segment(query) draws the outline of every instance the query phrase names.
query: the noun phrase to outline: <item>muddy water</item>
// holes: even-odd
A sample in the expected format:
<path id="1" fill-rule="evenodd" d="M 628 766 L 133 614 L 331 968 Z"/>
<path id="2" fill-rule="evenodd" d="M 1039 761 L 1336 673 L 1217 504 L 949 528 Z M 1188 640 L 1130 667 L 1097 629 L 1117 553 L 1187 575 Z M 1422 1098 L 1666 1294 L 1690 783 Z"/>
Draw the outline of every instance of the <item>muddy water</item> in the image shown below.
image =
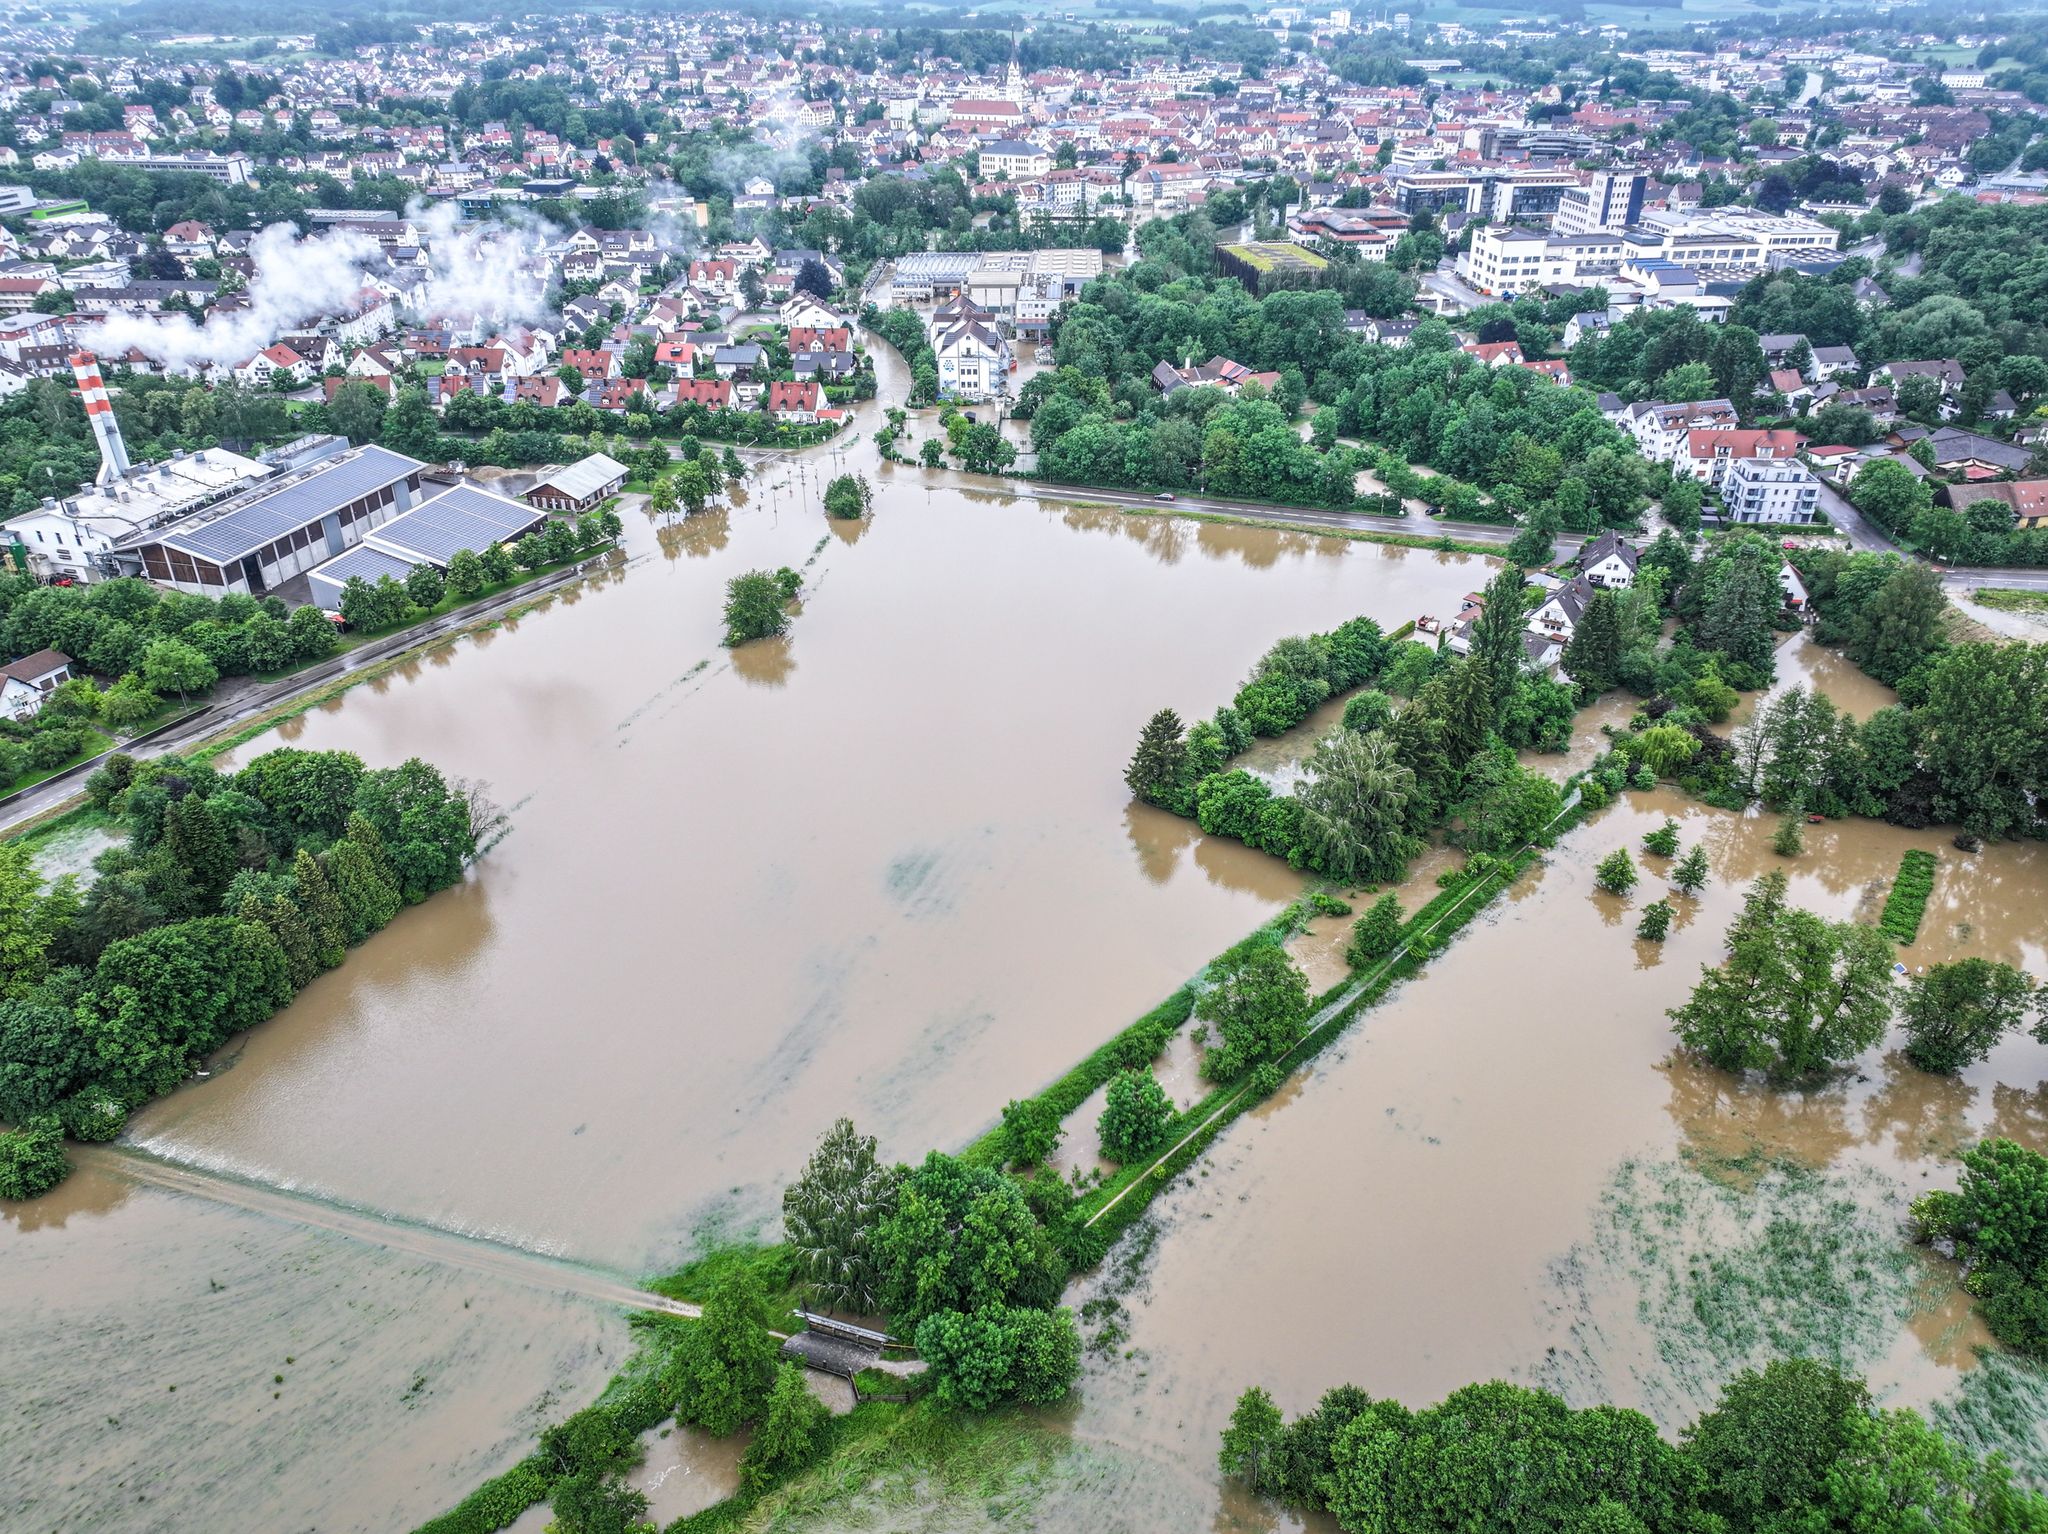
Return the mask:
<path id="1" fill-rule="evenodd" d="M 1759 701 L 1799 685 L 1827 696 L 1838 710 L 1863 721 L 1879 709 L 1897 704 L 1897 693 L 1863 673 L 1842 651 L 1821 644 L 1804 628 L 1781 640 L 1776 653 L 1776 677 L 1767 692 L 1743 695 L 1726 728 L 1731 729 L 1749 720 Z"/>
<path id="2" fill-rule="evenodd" d="M 591 1398 L 631 1347 L 624 1322 L 595 1307 L 332 1233 L 142 1188 L 91 1164 L 42 1201 L 10 1212 L 0 1243 L 6 1302 L 0 1309 L 0 1355 L 6 1359 L 0 1454 L 9 1467 L 5 1527 L 24 1530 L 121 1530 L 125 1534 L 182 1534 L 195 1528 L 396 1530 L 529 1451 L 536 1430 Z"/>
<path id="3" fill-rule="evenodd" d="M 1332 624 L 1360 606 L 1388 622 L 1471 573 L 1431 555 L 1231 528 L 1198 530 L 1209 556 L 1166 565 L 1120 514 L 940 492 L 892 496 L 854 548 L 831 540 L 808 568 L 801 614 L 783 642 L 718 650 L 718 587 L 736 569 L 807 562 L 825 529 L 773 481 L 725 521 L 716 558 L 642 558 L 611 586 L 430 658 L 279 729 L 276 740 L 390 761 L 414 752 L 493 786 L 515 810 L 512 835 L 464 890 L 414 910 L 240 1048 L 232 1071 L 143 1115 L 137 1136 L 159 1153 L 295 1182 L 425 1220 L 630 1266 L 670 1261 L 706 1219 L 761 1220 L 823 1125 L 849 1111 L 896 1155 L 970 1138 L 1008 1097 L 1049 1078 L 1300 887 L 1283 865 L 1129 804 L 1117 774 L 1140 721 L 1162 702 L 1206 713 L 1274 635 Z"/>
<path id="4" fill-rule="evenodd" d="M 1268 1527 L 1270 1515 L 1223 1498 L 1213 1470 L 1216 1439 L 1239 1390 L 1262 1382 L 1293 1412 L 1342 1379 L 1419 1406 L 1466 1382 L 1504 1376 L 1555 1386 L 1577 1401 L 1611 1400 L 1648 1409 L 1668 1429 L 1691 1417 L 1739 1362 L 1743 1337 L 1695 1340 L 1683 1259 L 1760 1249 L 1762 1218 L 1775 1207 L 1843 1221 L 1854 1250 L 1886 1256 L 1872 1325 L 1846 1325 L 1836 1348 L 1892 1399 L 1923 1405 L 1953 1393 L 1983 1333 L 1938 1268 L 1901 1249 L 1896 1228 L 1906 1200 L 1951 1178 L 1957 1148 L 1993 1132 L 2048 1150 L 2048 1049 L 2021 1035 L 1956 1082 L 1923 1076 L 1889 1048 L 1874 1049 L 1851 1080 L 1814 1095 L 1770 1094 L 1673 1057 L 1665 1012 L 1722 953 L 1721 936 L 1749 879 L 1782 867 L 1796 903 L 1838 918 L 1872 918 L 1906 847 L 1937 850 L 1942 868 L 1910 965 L 1975 954 L 2048 969 L 2034 911 L 2048 882 L 2048 848 L 2003 845 L 1966 857 L 1939 835 L 1860 823 L 1809 827 L 1808 852 L 1789 863 L 1768 851 L 1773 820 L 1732 816 L 1663 793 L 1631 796 L 1580 829 L 1436 961 L 1265 1107 L 1227 1132 L 1204 1168 L 1156 1206 L 1163 1232 L 1128 1305 L 1128 1358 L 1092 1357 L 1070 1431 L 1084 1451 L 1114 1453 L 1123 1471 L 1114 1497 L 1055 1489 L 1040 1516 L 1045 1528 L 1139 1527 L 1166 1508 L 1175 1527 Z M 1633 938 L 1639 908 L 1662 893 L 1663 861 L 1638 855 L 1649 875 L 1626 902 L 1593 889 L 1592 866 L 1616 845 L 1634 845 L 1668 813 L 1709 850 L 1716 878 L 1660 947 Z M 1648 1214 L 1662 1202 L 1699 1228 L 1658 1230 Z M 1724 1198 L 1714 1177 L 1786 1202 Z M 1829 1327 L 1824 1305 L 1803 1320 Z"/>
<path id="5" fill-rule="evenodd" d="M 863 438 L 840 452 L 771 461 L 736 507 L 658 527 L 636 511 L 617 567 L 479 635 L 455 640 L 252 743 L 353 749 L 375 765 L 417 755 L 494 787 L 512 831 L 466 884 L 408 912 L 216 1063 L 216 1074 L 137 1116 L 132 1138 L 163 1158 L 625 1272 L 656 1270 L 719 1234 L 759 1228 L 823 1127 L 848 1112 L 895 1157 L 964 1141 L 1299 892 L 1301 877 L 1271 859 L 1129 802 L 1118 776 L 1144 717 L 1166 703 L 1195 718 L 1219 704 L 1271 639 L 1369 614 L 1391 627 L 1474 586 L 1485 566 L 1465 558 L 1035 501 L 876 463 Z M 90 1217 L 53 1218 L 57 1203 L 0 1211 L 0 1345 L 42 1392 L 0 1429 L 58 1526 L 394 1528 L 437 1510 L 522 1452 L 537 1422 L 587 1398 L 624 1348 L 624 1327 L 601 1311 L 243 1211 L 83 1174 L 59 1199 L 101 1197 Z M 782 565 L 804 572 L 801 610 L 787 639 L 729 653 L 718 646 L 723 583 L 742 570 Z M 260 1390 L 308 1325 L 336 1359 L 311 1420 Z M 843 465 L 875 478 L 879 513 L 866 525 L 827 524 L 821 483 Z M 151 1465 L 152 1524 L 126 1515 L 131 1465 Z M 100 1435 L 104 1417 L 150 1426 L 148 1440 Z M 176 1415 L 158 1399 L 182 1379 Z"/>

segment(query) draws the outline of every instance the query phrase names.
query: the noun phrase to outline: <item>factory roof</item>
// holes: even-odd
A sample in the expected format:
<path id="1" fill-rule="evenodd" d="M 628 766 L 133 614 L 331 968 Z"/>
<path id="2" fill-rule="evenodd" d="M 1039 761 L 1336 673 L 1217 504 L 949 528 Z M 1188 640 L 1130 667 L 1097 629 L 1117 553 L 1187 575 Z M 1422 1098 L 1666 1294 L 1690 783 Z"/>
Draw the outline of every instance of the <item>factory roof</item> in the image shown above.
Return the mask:
<path id="1" fill-rule="evenodd" d="M 219 507 L 160 530 L 146 530 L 125 540 L 131 544 L 160 543 L 218 564 L 242 558 L 362 497 L 402 480 L 422 467 L 419 461 L 372 444 L 321 462 L 280 484 L 261 487 Z"/>
<path id="2" fill-rule="evenodd" d="M 370 536 L 371 545 L 444 568 L 455 553 L 465 549 L 476 552 L 520 534 L 544 518 L 544 512 L 466 483 L 453 486 L 377 528 Z"/>

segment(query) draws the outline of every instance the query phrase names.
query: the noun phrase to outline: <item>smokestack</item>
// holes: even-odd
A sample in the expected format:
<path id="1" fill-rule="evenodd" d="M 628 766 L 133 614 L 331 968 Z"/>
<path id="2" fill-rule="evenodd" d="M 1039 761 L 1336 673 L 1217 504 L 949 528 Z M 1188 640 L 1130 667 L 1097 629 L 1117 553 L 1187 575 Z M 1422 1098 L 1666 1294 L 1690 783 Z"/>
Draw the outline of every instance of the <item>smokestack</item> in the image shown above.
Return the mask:
<path id="1" fill-rule="evenodd" d="M 118 482 L 129 474 L 130 466 L 122 437 L 102 380 L 96 359 L 91 352 L 77 352 L 70 358 L 83 404 L 100 450 L 102 462 L 94 483 L 104 486 Z"/>

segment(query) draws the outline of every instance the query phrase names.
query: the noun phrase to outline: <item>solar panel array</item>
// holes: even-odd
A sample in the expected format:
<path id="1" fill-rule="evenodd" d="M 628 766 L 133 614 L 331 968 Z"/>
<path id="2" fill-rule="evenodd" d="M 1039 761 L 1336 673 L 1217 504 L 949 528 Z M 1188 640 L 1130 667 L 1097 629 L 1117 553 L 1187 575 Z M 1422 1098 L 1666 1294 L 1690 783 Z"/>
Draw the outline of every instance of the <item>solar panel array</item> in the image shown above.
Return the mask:
<path id="1" fill-rule="evenodd" d="M 367 446 L 290 484 L 256 493 L 247 501 L 220 515 L 205 517 L 165 530 L 159 542 L 222 565 L 240 559 L 360 498 L 399 481 L 420 468 L 418 461 L 377 446 Z"/>
<path id="2" fill-rule="evenodd" d="M 474 552 L 519 535 L 545 520 L 545 513 L 466 483 L 446 490 L 377 528 L 370 536 L 376 544 L 414 555 L 418 561 L 445 567 L 455 553 L 466 548 Z"/>

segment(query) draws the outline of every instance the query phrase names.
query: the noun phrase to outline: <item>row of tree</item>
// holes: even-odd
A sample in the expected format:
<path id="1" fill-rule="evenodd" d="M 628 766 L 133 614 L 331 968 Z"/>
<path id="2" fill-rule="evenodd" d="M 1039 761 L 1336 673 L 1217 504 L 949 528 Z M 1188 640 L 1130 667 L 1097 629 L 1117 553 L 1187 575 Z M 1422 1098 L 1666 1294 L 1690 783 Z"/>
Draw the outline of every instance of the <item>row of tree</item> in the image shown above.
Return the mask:
<path id="1" fill-rule="evenodd" d="M 269 1015 L 403 908 L 456 881 L 500 819 L 481 789 L 448 780 L 419 759 L 373 772 L 352 754 L 280 749 L 229 775 L 179 757 L 113 758 L 87 785 L 92 802 L 118 821 L 127 840 L 99 856 L 94 883 L 84 890 L 69 876 L 46 888 L 23 847 L 0 845 L 0 1120 L 18 1127 L 0 1139 L 0 1197 L 34 1197 L 64 1175 L 61 1138 L 106 1139 L 121 1131 L 129 1111 L 179 1085 L 211 1050 Z"/>
<path id="2" fill-rule="evenodd" d="M 1468 1386 L 1419 1411 L 1348 1385 L 1327 1391 L 1314 1410 L 1288 1423 L 1264 1389 L 1246 1390 L 1221 1438 L 1220 1467 L 1253 1490 L 1297 1508 L 1325 1512 L 1350 1534 L 1526 1534 L 1535 1530 L 1641 1534 L 1713 1529 L 1724 1534 L 1781 1534 L 1790 1530 L 2036 1530 L 2048 1526 L 2048 1500 L 2019 1484 L 2001 1459 L 1977 1459 L 1908 1409 L 1878 1410 L 1863 1382 L 1816 1360 L 1790 1359 L 1736 1375 L 1710 1409 L 1669 1443 L 1640 1412 L 1605 1405 L 1575 1410 L 1550 1392 L 1497 1382 Z"/>

